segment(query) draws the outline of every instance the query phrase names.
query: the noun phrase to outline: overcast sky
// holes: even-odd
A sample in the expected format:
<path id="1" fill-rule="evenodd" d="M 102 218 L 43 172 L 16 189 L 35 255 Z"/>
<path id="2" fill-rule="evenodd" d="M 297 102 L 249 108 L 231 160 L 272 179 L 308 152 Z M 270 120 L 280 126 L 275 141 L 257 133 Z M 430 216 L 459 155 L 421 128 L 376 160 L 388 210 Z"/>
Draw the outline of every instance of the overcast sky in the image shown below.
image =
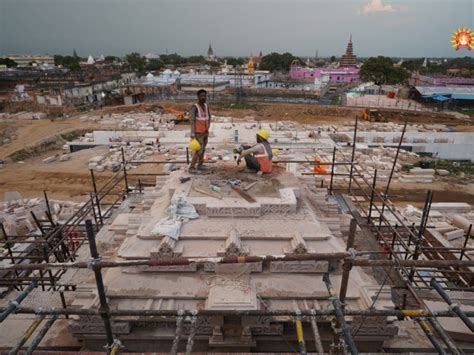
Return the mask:
<path id="1" fill-rule="evenodd" d="M 436 57 L 473 55 L 465 50 L 455 52 L 450 43 L 452 32 L 460 26 L 474 28 L 474 0 L 0 0 L 0 54 L 36 53 L 63 54 L 72 54 L 74 47 L 80 56 L 110 54 L 121 56 L 132 51 L 163 54 L 176 52 L 182 55 L 205 54 L 210 42 L 217 56 L 244 56 L 262 50 L 264 54 L 274 51 L 281 52 L 288 51 L 299 56 L 314 56 L 316 49 L 320 56 L 340 55 L 344 52 L 349 36 L 353 36 L 355 54 L 359 56 L 383 55 L 407 57 Z"/>

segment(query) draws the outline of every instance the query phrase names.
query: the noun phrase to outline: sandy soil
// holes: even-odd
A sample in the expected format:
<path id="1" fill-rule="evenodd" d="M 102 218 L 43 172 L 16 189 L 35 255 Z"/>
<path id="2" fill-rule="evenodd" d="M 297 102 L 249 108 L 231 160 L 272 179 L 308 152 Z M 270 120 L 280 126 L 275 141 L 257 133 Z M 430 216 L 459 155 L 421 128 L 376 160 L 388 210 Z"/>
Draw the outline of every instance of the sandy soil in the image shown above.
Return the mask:
<path id="1" fill-rule="evenodd" d="M 71 161 L 46 164 L 41 162 L 45 157 L 61 153 L 61 151 L 50 151 L 40 156 L 27 160 L 24 164 L 8 162 L 4 169 L 0 170 L 0 199 L 3 200 L 3 193 L 9 191 L 20 191 L 24 197 L 41 197 L 45 189 L 52 198 L 80 201 L 87 198 L 86 193 L 92 191 L 90 173 L 87 168 L 87 162 L 93 156 L 101 154 L 101 147 L 74 153 Z M 329 124 L 334 123 L 338 124 L 353 123 L 354 115 L 361 110 L 335 107 L 295 104 L 259 104 L 253 109 L 225 109 L 211 108 L 213 114 L 221 116 L 231 116 L 237 119 L 261 119 L 266 121 L 283 120 L 290 120 L 303 124 L 314 123 Z M 422 203 L 426 189 L 435 190 L 435 201 L 474 201 L 474 181 L 451 178 L 449 180 L 425 185 L 413 184 L 393 185 L 391 189 L 394 200 L 412 203 Z M 71 130 L 81 128 L 94 128 L 94 123 L 80 122 L 78 117 L 62 121 L 39 120 L 31 121 L 21 121 L 16 124 L 16 134 L 18 138 L 10 144 L 0 146 L 0 160 L 18 150 L 36 143 L 48 137 Z M 452 118 L 442 118 L 430 113 L 423 115 L 418 113 L 409 115 L 409 120 L 418 123 L 438 123 L 442 122 L 455 126 L 457 130 L 474 131 L 473 126 Z M 155 178 L 150 176 L 138 176 L 137 173 L 161 173 L 162 165 L 143 165 L 131 171 L 130 184 L 136 184 L 139 178 L 142 182 L 154 183 Z M 156 107 L 158 103 L 126 107 L 122 106 L 104 109 L 103 114 L 110 112 L 146 111 Z M 191 102 L 173 102 L 159 101 L 161 105 L 182 110 L 190 109 Z M 98 185 L 105 183 L 110 176 L 111 172 L 97 173 Z M 389 113 L 390 118 L 399 121 L 407 117 L 396 113 Z M 157 160 L 161 157 L 149 157 L 148 160 Z M 91 114 L 97 115 L 97 111 Z"/>
<path id="2" fill-rule="evenodd" d="M 19 121 L 16 125 L 16 131 L 17 139 L 9 144 L 0 146 L 0 157 L 4 158 L 16 151 L 35 144 L 48 137 L 79 128 L 91 128 L 95 125 L 87 122 L 80 122 L 78 118 L 72 119 L 57 121 L 43 120 Z"/>

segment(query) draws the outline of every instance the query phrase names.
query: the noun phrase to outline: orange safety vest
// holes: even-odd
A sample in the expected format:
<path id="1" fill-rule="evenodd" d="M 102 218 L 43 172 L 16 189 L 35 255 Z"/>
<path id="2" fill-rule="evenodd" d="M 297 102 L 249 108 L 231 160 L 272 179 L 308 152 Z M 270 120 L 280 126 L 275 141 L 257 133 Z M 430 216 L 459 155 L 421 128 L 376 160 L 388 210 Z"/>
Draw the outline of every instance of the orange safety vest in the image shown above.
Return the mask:
<path id="1" fill-rule="evenodd" d="M 260 151 L 253 156 L 258 160 L 260 166 L 260 170 L 264 173 L 271 173 L 272 171 L 272 161 L 263 143 L 259 143 Z"/>
<path id="2" fill-rule="evenodd" d="M 209 112 L 207 104 L 203 104 L 205 105 L 205 110 L 204 112 L 199 104 L 198 104 L 193 105 L 197 108 L 197 115 L 195 118 L 195 132 L 198 133 L 207 133 L 209 130 Z"/>

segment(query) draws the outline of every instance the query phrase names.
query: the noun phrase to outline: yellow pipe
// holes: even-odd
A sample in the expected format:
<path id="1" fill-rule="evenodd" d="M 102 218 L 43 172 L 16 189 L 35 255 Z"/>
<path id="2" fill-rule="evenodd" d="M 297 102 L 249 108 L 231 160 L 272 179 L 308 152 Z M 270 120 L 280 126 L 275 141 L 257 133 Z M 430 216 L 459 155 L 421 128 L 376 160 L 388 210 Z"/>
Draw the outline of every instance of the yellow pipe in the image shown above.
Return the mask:
<path id="1" fill-rule="evenodd" d="M 430 312 L 426 310 L 402 310 L 403 315 L 407 316 L 408 317 L 420 317 L 429 316 L 430 314 Z"/>
<path id="2" fill-rule="evenodd" d="M 299 347 L 301 355 L 302 354 L 306 354 L 306 349 L 304 340 L 302 323 L 300 319 L 296 319 L 295 322 L 297 337 Z"/>
<path id="3" fill-rule="evenodd" d="M 422 319 L 418 320 L 418 321 L 420 325 L 428 334 L 432 334 L 431 329 L 428 325 L 426 321 Z"/>
<path id="4" fill-rule="evenodd" d="M 111 349 L 110 354 L 110 355 L 114 355 L 118 354 L 119 350 L 119 345 L 116 343 L 114 343 Z"/>
<path id="5" fill-rule="evenodd" d="M 24 337 L 25 340 L 28 340 L 43 320 L 45 318 L 43 317 L 35 320 L 25 332 Z"/>

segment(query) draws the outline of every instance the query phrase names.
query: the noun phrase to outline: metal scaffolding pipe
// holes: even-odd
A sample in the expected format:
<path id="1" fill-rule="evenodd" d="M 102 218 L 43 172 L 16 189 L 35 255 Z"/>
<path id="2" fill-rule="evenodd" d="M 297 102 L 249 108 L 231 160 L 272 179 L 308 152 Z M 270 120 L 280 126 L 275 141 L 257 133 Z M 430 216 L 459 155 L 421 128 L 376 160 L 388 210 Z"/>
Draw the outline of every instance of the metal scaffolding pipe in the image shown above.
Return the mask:
<path id="1" fill-rule="evenodd" d="M 296 332 L 297 336 L 298 346 L 300 354 L 305 355 L 307 354 L 306 347 L 304 339 L 303 328 L 302 323 L 300 318 L 298 317 L 295 321 Z"/>
<path id="2" fill-rule="evenodd" d="M 18 295 L 14 301 L 10 303 L 10 304 L 0 315 L 0 323 L 4 321 L 7 317 L 17 309 L 18 309 L 21 303 L 29 294 L 32 290 L 36 288 L 38 286 L 36 279 L 29 284 L 27 288 Z"/>
<path id="3" fill-rule="evenodd" d="M 335 309 L 330 309 L 318 310 L 314 309 L 297 311 L 291 310 L 268 309 L 264 310 L 200 310 L 197 314 L 195 310 L 162 310 L 145 310 L 127 309 L 115 310 L 109 310 L 109 315 L 114 317 L 127 316 L 162 317 L 176 317 L 182 314 L 183 317 L 192 317 L 198 314 L 201 316 L 221 316 L 226 315 L 230 316 L 234 315 L 249 316 L 281 316 L 322 317 L 335 315 Z M 451 310 L 441 311 L 433 311 L 416 309 L 402 310 L 379 310 L 375 309 L 367 310 L 362 310 L 350 309 L 345 311 L 346 316 L 382 316 L 386 317 L 393 316 L 403 318 L 408 317 L 412 318 L 451 317 L 457 317 Z M 85 309 L 68 307 L 67 309 L 59 308 L 42 308 L 20 307 L 14 313 L 21 314 L 58 315 L 100 315 L 100 310 L 96 308 Z M 468 317 L 474 317 L 474 311 L 464 311 Z M 0 311 L 5 310 L 5 308 L 0 308 Z"/>
<path id="4" fill-rule="evenodd" d="M 33 352 L 38 346 L 46 334 L 58 317 L 57 315 L 53 315 L 46 323 L 34 339 L 28 348 L 25 354 L 27 355 L 31 355 Z"/>
<path id="5" fill-rule="evenodd" d="M 121 267 L 140 266 L 158 267 L 161 266 L 200 264 L 208 263 L 223 264 L 246 263 L 262 262 L 267 263 L 275 261 L 317 261 L 340 260 L 350 259 L 353 266 L 397 266 L 420 267 L 431 267 L 435 268 L 450 267 L 470 267 L 474 266 L 474 260 L 397 260 L 383 259 L 379 260 L 363 258 L 359 258 L 356 256 L 369 255 L 374 254 L 374 252 L 355 252 L 317 253 L 311 253 L 299 255 L 275 256 L 271 255 L 265 256 L 239 256 L 202 258 L 198 257 L 194 258 L 181 258 L 156 260 L 146 259 L 123 261 L 94 261 L 92 264 L 90 261 L 55 263 L 29 264 L 18 264 L 4 265 L 0 266 L 0 271 L 13 270 L 31 270 L 85 268 L 91 268 L 95 269 Z M 375 252 L 375 254 L 380 254 L 380 252 Z"/>
<path id="6" fill-rule="evenodd" d="M 439 342 L 434 336 L 430 328 L 427 323 L 424 319 L 418 319 L 417 321 L 420 326 L 424 332 L 429 341 L 430 341 L 435 349 L 438 353 L 439 354 L 445 355 L 446 353 L 442 346 Z"/>
<path id="7" fill-rule="evenodd" d="M 340 289 L 339 298 L 343 308 L 345 307 L 345 302 L 347 291 L 349 278 L 352 267 L 352 263 L 350 259 L 344 259 L 343 269 L 343 273 L 341 281 L 341 285 Z M 348 251 L 354 247 L 357 224 L 356 220 L 353 217 L 350 222 L 349 230 L 349 234 L 347 242 L 346 250 Z"/>
<path id="8" fill-rule="evenodd" d="M 470 330 L 474 333 L 474 323 L 468 318 L 464 312 L 459 306 L 458 304 L 452 302 L 452 300 L 442 287 L 435 279 L 436 278 L 432 278 L 430 282 L 430 284 L 450 307 L 449 308 L 453 310 Z"/>
<path id="9" fill-rule="evenodd" d="M 351 333 L 350 329 L 345 319 L 344 311 L 343 311 L 341 303 L 334 291 L 329 277 L 329 273 L 325 273 L 323 277 L 323 281 L 326 285 L 329 295 L 329 299 L 332 303 L 334 308 L 335 314 L 341 328 L 342 332 L 344 336 L 345 342 L 349 348 L 349 350 L 353 355 L 357 355 L 358 351 L 353 337 Z"/>
<path id="10" fill-rule="evenodd" d="M 9 351 L 8 355 L 16 355 L 29 338 L 31 337 L 34 332 L 46 316 L 47 315 L 41 315 L 36 319 L 35 319 L 25 332 L 24 334 L 18 343 Z"/>
<path id="11" fill-rule="evenodd" d="M 111 324 L 109 314 L 109 309 L 106 297 L 105 292 L 101 271 L 99 268 L 94 268 L 97 289 L 99 297 L 100 305 L 99 312 L 103 320 L 107 339 L 107 346 L 110 347 L 112 346 L 114 342 Z M 96 262 L 100 260 L 95 240 L 95 235 L 92 223 L 90 220 L 86 220 L 86 226 L 87 234 L 92 261 L 92 262 Z"/>
<path id="12" fill-rule="evenodd" d="M 433 328 L 435 329 L 439 336 L 444 342 L 448 347 L 451 353 L 452 354 L 456 355 L 460 355 L 462 353 L 461 352 L 448 334 L 441 326 L 436 318 L 432 318 L 428 320 L 428 321 Z"/>

